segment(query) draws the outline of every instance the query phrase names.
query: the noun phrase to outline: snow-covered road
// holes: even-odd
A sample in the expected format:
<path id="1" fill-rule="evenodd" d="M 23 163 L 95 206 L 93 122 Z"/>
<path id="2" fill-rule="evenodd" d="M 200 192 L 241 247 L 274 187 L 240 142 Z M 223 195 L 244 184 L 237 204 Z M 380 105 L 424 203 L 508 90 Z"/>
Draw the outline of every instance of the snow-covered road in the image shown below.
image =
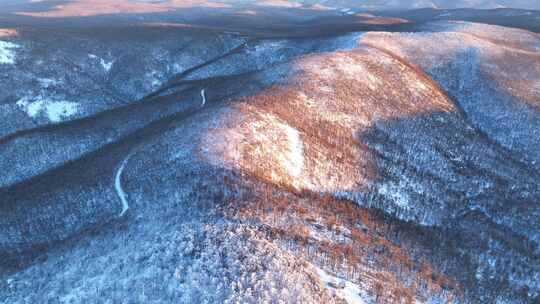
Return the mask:
<path id="1" fill-rule="evenodd" d="M 125 213 L 129 208 L 129 204 L 127 200 L 127 195 L 122 188 L 121 179 L 122 174 L 125 167 L 132 155 L 132 153 L 130 153 L 122 162 L 115 175 L 115 179 L 114 183 L 115 189 L 121 201 L 122 205 L 122 210 L 119 216 L 123 216 Z"/>
<path id="2" fill-rule="evenodd" d="M 202 101 L 201 106 L 204 106 L 206 102 L 205 89 L 202 89 L 200 93 L 201 95 Z"/>

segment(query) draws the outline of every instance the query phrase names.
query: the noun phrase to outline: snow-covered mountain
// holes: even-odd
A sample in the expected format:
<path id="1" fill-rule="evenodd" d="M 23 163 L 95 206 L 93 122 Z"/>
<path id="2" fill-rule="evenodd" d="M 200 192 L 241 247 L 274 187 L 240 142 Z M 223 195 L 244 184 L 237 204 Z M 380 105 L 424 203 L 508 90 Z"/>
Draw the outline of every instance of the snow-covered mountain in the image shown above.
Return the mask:
<path id="1" fill-rule="evenodd" d="M 413 0 L 409 1 L 395 0 L 343 0 L 313 1 L 307 0 L 302 3 L 315 3 L 325 5 L 331 7 L 339 6 L 340 7 L 349 7 L 371 9 L 377 10 L 394 9 L 408 9 L 431 8 L 445 9 L 466 8 L 483 9 L 506 8 L 536 9 L 540 9 L 540 2 L 533 0 Z"/>
<path id="2" fill-rule="evenodd" d="M 0 13 L 0 255 L 0 303 L 506 303 L 527 304 L 540 302 L 540 56 L 539 13 L 520 10 L 433 10 L 363 13 L 349 8 L 329 9 L 311 4 L 299 7 L 288 1 L 261 1 L 256 6 L 198 6 L 191 3 L 154 1 L 100 1 L 50 2 L 46 1 Z"/>

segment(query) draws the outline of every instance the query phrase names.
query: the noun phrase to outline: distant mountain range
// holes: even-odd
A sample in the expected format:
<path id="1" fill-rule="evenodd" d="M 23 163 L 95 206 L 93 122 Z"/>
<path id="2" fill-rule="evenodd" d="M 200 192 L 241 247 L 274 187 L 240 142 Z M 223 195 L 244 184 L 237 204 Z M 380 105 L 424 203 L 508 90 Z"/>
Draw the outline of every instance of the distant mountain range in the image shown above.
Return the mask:
<path id="1" fill-rule="evenodd" d="M 353 7 L 379 10 L 384 9 L 407 9 L 430 8 L 450 9 L 461 8 L 491 9 L 498 8 L 510 8 L 533 9 L 540 9 L 540 1 L 528 0 L 416 0 L 412 1 L 390 0 L 367 0 L 363 1 L 351 0 L 330 0 L 312 1 L 308 0 L 301 2 L 308 3 L 316 3 L 331 6 L 349 6 Z"/>

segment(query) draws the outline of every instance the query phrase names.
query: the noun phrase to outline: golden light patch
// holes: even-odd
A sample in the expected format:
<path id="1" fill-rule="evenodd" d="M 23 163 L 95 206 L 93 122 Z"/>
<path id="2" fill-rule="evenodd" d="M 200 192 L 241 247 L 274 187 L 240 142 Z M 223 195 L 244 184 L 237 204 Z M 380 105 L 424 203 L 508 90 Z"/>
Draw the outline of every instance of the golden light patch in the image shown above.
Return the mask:
<path id="1" fill-rule="evenodd" d="M 112 14 L 130 14 L 153 13 L 161 13 L 175 10 L 181 8 L 199 7 L 218 8 L 225 8 L 230 6 L 226 3 L 202 0 L 170 0 L 165 2 L 151 3 L 136 2 L 128 0 L 76 0 L 67 4 L 55 6 L 52 10 L 40 12 L 19 12 L 16 14 L 37 17 L 82 17 Z"/>
<path id="2" fill-rule="evenodd" d="M 18 32 L 14 29 L 4 29 L 0 28 L 0 37 L 7 37 L 14 36 L 18 35 Z"/>

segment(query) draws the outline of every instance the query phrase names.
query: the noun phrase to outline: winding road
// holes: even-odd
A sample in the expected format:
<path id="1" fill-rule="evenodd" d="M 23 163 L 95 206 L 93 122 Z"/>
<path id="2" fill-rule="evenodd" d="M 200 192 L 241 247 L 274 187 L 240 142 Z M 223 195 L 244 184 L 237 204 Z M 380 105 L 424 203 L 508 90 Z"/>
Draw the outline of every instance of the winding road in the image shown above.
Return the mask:
<path id="1" fill-rule="evenodd" d="M 202 98 L 202 101 L 201 106 L 204 106 L 206 102 L 205 89 L 202 89 L 200 93 Z"/>
<path id="2" fill-rule="evenodd" d="M 121 162 L 120 166 L 116 172 L 114 180 L 114 184 L 115 190 L 122 204 L 122 210 L 119 216 L 121 217 L 125 215 L 125 214 L 129 208 L 129 203 L 127 199 L 127 195 L 122 187 L 121 178 L 124 169 L 126 165 L 131 157 L 133 153 L 131 153 Z M 204 107 L 206 103 L 206 98 L 205 89 L 201 89 L 200 94 L 202 98 L 201 107 Z"/>
<path id="3" fill-rule="evenodd" d="M 115 189 L 121 201 L 122 205 L 122 210 L 119 216 L 122 217 L 129 208 L 129 204 L 127 200 L 127 195 L 124 191 L 122 187 L 121 181 L 121 177 L 125 166 L 128 162 L 132 155 L 131 152 L 122 162 L 120 166 L 115 175 L 115 179 L 114 183 Z"/>

